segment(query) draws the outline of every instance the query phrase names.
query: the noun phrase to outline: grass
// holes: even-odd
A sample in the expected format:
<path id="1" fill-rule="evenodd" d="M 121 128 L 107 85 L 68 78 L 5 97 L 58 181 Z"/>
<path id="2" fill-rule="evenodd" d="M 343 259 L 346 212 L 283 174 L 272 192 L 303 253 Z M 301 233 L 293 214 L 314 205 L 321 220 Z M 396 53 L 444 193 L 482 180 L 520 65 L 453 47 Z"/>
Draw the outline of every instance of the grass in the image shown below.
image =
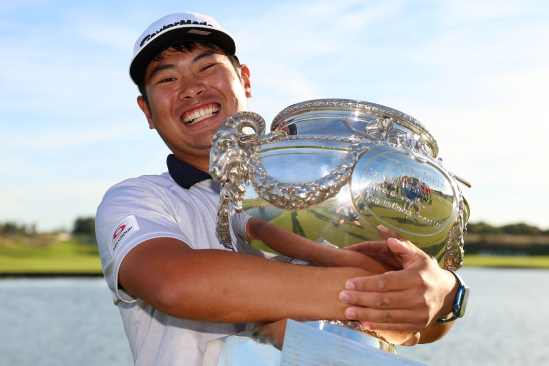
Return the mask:
<path id="1" fill-rule="evenodd" d="M 464 258 L 464 266 L 471 267 L 491 267 L 514 268 L 534 268 L 549 269 L 549 256 L 493 256 L 466 254 Z"/>
<path id="2" fill-rule="evenodd" d="M 15 242 L 0 244 L 0 274 L 13 274 L 17 273 L 38 274 L 65 274 L 69 273 L 90 274 L 98 274 L 102 273 L 101 265 L 96 244 L 85 244 L 78 240 L 68 240 L 66 241 L 55 241 L 46 245 L 25 245 Z"/>
<path id="3" fill-rule="evenodd" d="M 63 274 L 101 274 L 102 272 L 97 246 L 93 243 L 89 244 L 77 239 L 60 241 L 52 240 L 40 243 L 35 242 L 27 243 L 14 240 L 6 241 L 0 241 L 0 274 L 44 274 L 48 275 Z M 513 268 L 534 268 L 549 269 L 549 256 L 494 256 L 470 254 L 465 256 L 464 263 L 465 267 L 490 267 Z M 312 220 L 315 215 L 304 210 L 299 212 L 299 218 Z M 292 229 L 291 216 L 279 217 Z M 360 232 L 360 228 L 349 225 L 349 230 Z"/>

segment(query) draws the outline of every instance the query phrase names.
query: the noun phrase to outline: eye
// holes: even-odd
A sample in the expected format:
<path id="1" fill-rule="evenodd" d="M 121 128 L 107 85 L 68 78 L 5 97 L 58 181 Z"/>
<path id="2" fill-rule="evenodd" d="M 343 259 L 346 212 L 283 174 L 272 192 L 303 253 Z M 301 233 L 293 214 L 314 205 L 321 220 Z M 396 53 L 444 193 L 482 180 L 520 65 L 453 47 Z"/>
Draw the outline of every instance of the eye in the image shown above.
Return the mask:
<path id="1" fill-rule="evenodd" d="M 216 65 L 214 64 L 216 63 L 210 63 L 212 64 L 207 64 L 202 67 L 202 70 L 207 70 Z"/>
<path id="2" fill-rule="evenodd" d="M 173 81 L 176 79 L 172 77 L 166 77 L 161 79 L 157 82 L 159 83 L 163 83 Z"/>

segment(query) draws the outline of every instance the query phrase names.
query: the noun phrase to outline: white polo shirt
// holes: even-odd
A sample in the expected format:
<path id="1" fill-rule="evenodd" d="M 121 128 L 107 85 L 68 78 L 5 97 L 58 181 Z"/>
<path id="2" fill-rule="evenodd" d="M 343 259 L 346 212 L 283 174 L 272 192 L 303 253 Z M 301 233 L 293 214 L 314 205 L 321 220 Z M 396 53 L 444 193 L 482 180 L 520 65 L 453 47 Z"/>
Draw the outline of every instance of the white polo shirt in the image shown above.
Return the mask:
<path id="1" fill-rule="evenodd" d="M 168 160 L 169 173 L 147 176 L 126 180 L 108 190 L 98 208 L 96 219 L 96 233 L 104 275 L 112 294 L 114 302 L 119 308 L 136 365 L 201 365 L 206 343 L 211 340 L 242 331 L 245 325 L 199 322 L 176 318 L 162 313 L 119 286 L 117 279 L 120 265 L 125 256 L 130 250 L 146 240 L 159 237 L 169 237 L 179 239 L 194 249 L 207 249 L 230 250 L 219 241 L 215 232 L 220 185 L 209 178 L 209 175 L 169 155 Z M 239 239 L 231 232 L 236 251 L 264 257 L 262 252 Z"/>

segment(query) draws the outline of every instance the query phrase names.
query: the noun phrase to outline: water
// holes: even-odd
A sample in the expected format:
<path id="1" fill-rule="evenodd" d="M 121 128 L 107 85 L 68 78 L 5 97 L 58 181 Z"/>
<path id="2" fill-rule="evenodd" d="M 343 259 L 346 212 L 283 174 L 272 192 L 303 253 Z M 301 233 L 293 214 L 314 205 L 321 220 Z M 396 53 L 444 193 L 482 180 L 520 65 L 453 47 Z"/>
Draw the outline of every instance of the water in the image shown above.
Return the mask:
<path id="1" fill-rule="evenodd" d="M 5 366 L 34 365 L 38 366 L 79 365 L 83 366 L 90 365 L 133 365 L 133 360 L 117 307 L 113 305 L 111 295 L 103 278 L 95 279 L 6 279 L 0 281 L 0 365 Z"/>
<path id="2" fill-rule="evenodd" d="M 132 364 L 132 359 L 118 310 L 112 303 L 111 297 L 103 278 L 93 279 L 0 279 L 0 366 L 53 365 L 85 365 L 119 366 Z M 465 319 L 458 320 L 451 332 L 443 339 L 433 344 L 410 347 L 398 347 L 398 353 L 403 356 L 432 365 L 520 365 L 524 364 L 549 365 L 549 317 L 546 313 L 549 300 L 549 271 L 541 270 L 495 269 L 481 269 L 463 268 L 460 272 L 472 290 Z"/>
<path id="3" fill-rule="evenodd" d="M 471 292 L 465 317 L 458 320 L 448 335 L 436 343 L 411 347 L 398 347 L 398 353 L 402 356 L 433 365 L 549 365 L 549 316 L 547 312 L 549 300 L 549 270 L 463 268 L 460 273 L 470 288 Z"/>
<path id="4" fill-rule="evenodd" d="M 245 210 L 247 214 L 258 219 L 269 222 L 275 218 L 279 216 L 286 211 L 275 207 L 270 205 L 259 207 L 255 207 Z"/>

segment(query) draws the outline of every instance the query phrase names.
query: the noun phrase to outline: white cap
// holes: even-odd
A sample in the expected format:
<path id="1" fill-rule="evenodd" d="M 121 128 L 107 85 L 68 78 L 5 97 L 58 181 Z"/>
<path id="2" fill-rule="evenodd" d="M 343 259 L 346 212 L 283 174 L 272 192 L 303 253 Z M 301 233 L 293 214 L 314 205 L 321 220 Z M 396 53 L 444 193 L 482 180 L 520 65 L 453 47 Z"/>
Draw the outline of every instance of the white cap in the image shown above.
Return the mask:
<path id="1" fill-rule="evenodd" d="M 161 52 L 177 42 L 182 41 L 207 41 L 218 46 L 229 55 L 236 55 L 236 47 L 235 42 L 231 35 L 223 30 L 219 23 L 211 17 L 200 14 L 188 12 L 178 13 L 168 15 L 151 24 L 138 39 L 135 44 L 129 72 L 131 77 L 135 84 L 143 77 L 151 60 Z"/>

